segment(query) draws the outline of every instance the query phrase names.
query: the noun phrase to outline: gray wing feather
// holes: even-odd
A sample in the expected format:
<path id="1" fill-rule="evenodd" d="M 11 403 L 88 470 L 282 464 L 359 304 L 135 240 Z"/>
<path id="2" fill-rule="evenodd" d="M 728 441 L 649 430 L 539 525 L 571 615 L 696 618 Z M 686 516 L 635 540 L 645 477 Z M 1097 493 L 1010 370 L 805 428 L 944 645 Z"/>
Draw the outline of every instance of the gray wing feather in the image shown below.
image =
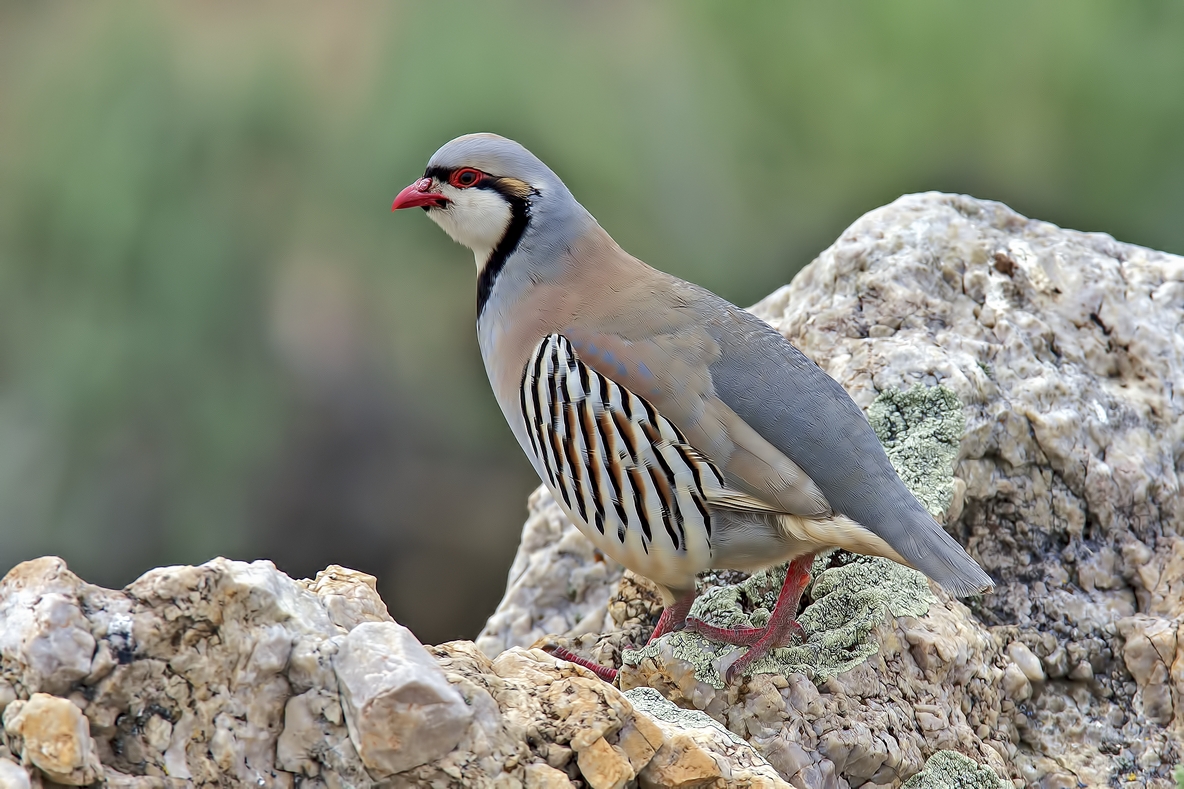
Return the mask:
<path id="1" fill-rule="evenodd" d="M 951 536 L 937 523 L 900 480 L 866 418 L 842 387 L 805 355 L 764 322 L 705 290 L 703 295 L 716 303 L 705 313 L 716 316 L 705 328 L 721 346 L 720 358 L 710 368 L 716 394 L 747 423 L 808 473 L 834 508 L 880 536 L 914 566 L 957 595 L 973 594 L 992 586 L 992 580 Z"/>

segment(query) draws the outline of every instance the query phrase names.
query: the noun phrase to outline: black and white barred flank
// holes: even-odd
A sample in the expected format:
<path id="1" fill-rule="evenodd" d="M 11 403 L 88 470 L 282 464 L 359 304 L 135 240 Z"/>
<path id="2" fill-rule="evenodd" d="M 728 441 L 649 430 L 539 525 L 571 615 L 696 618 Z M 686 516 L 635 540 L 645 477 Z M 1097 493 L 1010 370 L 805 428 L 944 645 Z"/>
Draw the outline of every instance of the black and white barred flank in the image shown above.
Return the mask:
<path id="1" fill-rule="evenodd" d="M 678 429 L 648 402 L 581 362 L 566 337 L 552 333 L 537 346 L 525 368 L 521 390 L 521 407 L 530 446 L 546 473 L 548 485 L 572 517 L 632 554 L 638 546 L 646 558 L 656 551 L 664 556 L 710 551 L 712 516 L 707 503 L 727 488 L 718 469 L 690 445 Z"/>

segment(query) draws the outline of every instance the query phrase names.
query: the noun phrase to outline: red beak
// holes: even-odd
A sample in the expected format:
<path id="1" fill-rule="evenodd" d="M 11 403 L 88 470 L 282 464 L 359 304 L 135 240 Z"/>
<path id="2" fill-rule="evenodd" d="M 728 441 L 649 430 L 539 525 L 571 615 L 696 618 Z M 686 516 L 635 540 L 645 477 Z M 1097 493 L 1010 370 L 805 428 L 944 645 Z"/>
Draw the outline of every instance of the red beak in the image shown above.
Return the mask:
<path id="1" fill-rule="evenodd" d="M 399 193 L 392 204 L 391 211 L 407 208 L 420 207 L 443 207 L 449 204 L 451 200 L 436 192 L 427 191 L 432 185 L 432 179 L 425 177 L 408 186 Z"/>

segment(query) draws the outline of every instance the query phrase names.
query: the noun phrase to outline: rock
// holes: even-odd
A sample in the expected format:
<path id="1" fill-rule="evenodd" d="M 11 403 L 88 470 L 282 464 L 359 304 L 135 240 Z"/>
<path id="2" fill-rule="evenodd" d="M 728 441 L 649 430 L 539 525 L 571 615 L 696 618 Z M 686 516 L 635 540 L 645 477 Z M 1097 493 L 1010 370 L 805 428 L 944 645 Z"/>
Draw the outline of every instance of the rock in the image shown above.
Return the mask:
<path id="1" fill-rule="evenodd" d="M 1027 645 L 1020 641 L 1014 641 L 1007 647 L 1007 652 L 1011 659 L 1023 674 L 1029 682 L 1039 682 L 1044 681 L 1045 677 L 1040 661 Z"/>
<path id="2" fill-rule="evenodd" d="M 10 749 L 21 754 L 23 761 L 36 767 L 48 778 L 56 783 L 74 786 L 84 786 L 95 782 L 102 773 L 102 766 L 90 735 L 88 721 L 76 705 L 65 699 L 42 693 L 36 693 L 27 701 L 15 701 L 8 705 L 3 720 L 5 733 L 17 741 L 10 743 Z"/>
<path id="3" fill-rule="evenodd" d="M 1026 675 L 1016 664 L 1012 663 L 1005 668 L 1002 679 L 1002 688 L 1006 697 L 1017 703 L 1028 700 L 1032 694 L 1032 686 Z"/>
<path id="4" fill-rule="evenodd" d="M 335 625 L 348 631 L 365 622 L 394 622 L 377 591 L 377 579 L 370 575 L 336 565 L 331 565 L 318 573 L 314 580 L 297 582 L 316 595 L 324 606 L 330 618 Z"/>
<path id="5" fill-rule="evenodd" d="M 612 747 L 604 737 L 600 737 L 584 748 L 577 754 L 577 764 L 581 774 L 592 789 L 621 789 L 636 776 L 627 756 L 619 749 Z"/>
<path id="6" fill-rule="evenodd" d="M 133 789 L 180 786 L 374 787 L 767 786 L 997 786 L 1000 776 L 1016 785 L 1172 787 L 1184 718 L 1184 510 L 1179 485 L 1184 446 L 1184 260 L 1026 219 L 997 204 L 932 193 L 905 197 L 862 218 L 790 284 L 753 308 L 835 376 L 865 409 L 903 479 L 998 581 L 997 593 L 958 602 L 907 568 L 836 552 L 817 561 L 801 614 L 808 641 L 776 652 L 744 681 L 724 687 L 719 671 L 739 653 L 676 632 L 641 650 L 660 608 L 651 584 L 603 560 L 544 494 L 536 494 L 505 598 L 479 640 L 424 647 L 389 618 L 369 576 L 332 566 L 311 581 L 293 581 L 269 564 L 226 561 L 153 570 L 119 592 L 85 584 L 52 556 L 21 564 L 0 581 L 0 704 L 7 733 L 0 747 L 0 786 L 96 782 Z M 697 612 L 720 623 L 764 623 L 780 578 L 775 569 L 750 576 L 721 570 L 704 574 Z M 625 661 L 618 688 L 527 644 L 554 639 L 606 663 Z"/>
<path id="7" fill-rule="evenodd" d="M 18 699 L 7 704 L 5 720 L 27 720 L 40 688 L 55 688 L 54 709 L 80 716 L 96 760 L 80 768 L 85 778 L 100 759 L 104 768 L 96 773 L 115 785 L 179 779 L 202 785 L 291 785 L 296 775 L 311 778 L 331 772 L 355 786 L 372 783 L 348 736 L 331 660 L 347 630 L 334 622 L 330 612 L 352 610 L 354 621 L 387 615 L 375 610 L 366 578 L 358 573 L 330 589 L 337 602 L 325 600 L 265 562 L 244 563 L 217 559 L 199 567 L 160 568 L 149 572 L 120 592 L 85 584 L 54 557 L 19 564 L 0 583 L 0 676 Z M 26 754 L 34 765 L 27 723 L 21 724 Z M 63 648 L 61 656 L 49 657 L 54 644 Z"/>
<path id="8" fill-rule="evenodd" d="M 542 763 L 536 763 L 526 766 L 525 771 L 525 789 L 569 789 L 574 786 L 566 773 Z"/>
<path id="9" fill-rule="evenodd" d="M 333 662 L 351 740 L 368 771 L 375 777 L 388 777 L 436 759 L 451 751 L 465 735 L 473 713 L 461 695 L 449 683 L 439 665 L 407 629 L 393 622 L 367 622 L 358 625 L 342 640 Z"/>
<path id="10" fill-rule="evenodd" d="M 71 594 L 75 578 L 60 559 L 46 557 L 19 565 L 6 575 L 0 588 L 0 621 L 6 624 L 0 631 L 0 652 L 19 663 L 23 679 L 29 692 L 61 693 L 90 672 L 96 644 L 76 599 Z"/>
<path id="11" fill-rule="evenodd" d="M 0 757 L 0 789 L 31 789 L 32 785 L 27 771 L 21 766 L 6 758 Z"/>
<path id="12" fill-rule="evenodd" d="M 680 709 L 651 688 L 635 688 L 625 694 L 637 710 L 646 714 L 656 722 L 665 739 L 663 745 L 638 775 L 641 787 L 767 787 L 771 789 L 790 786 L 752 746 L 702 712 Z"/>

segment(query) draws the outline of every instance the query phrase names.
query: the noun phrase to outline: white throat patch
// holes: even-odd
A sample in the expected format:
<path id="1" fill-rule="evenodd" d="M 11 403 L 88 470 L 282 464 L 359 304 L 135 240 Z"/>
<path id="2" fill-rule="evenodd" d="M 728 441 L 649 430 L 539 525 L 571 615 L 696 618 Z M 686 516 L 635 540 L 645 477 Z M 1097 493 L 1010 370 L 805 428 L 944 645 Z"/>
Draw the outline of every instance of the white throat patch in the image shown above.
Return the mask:
<path id="1" fill-rule="evenodd" d="M 510 205 L 499 193 L 488 189 L 469 189 L 465 190 L 447 189 L 442 191 L 453 201 L 447 208 L 428 210 L 428 216 L 456 241 L 473 251 L 478 270 L 483 268 L 498 243 L 503 238 L 512 218 Z"/>

